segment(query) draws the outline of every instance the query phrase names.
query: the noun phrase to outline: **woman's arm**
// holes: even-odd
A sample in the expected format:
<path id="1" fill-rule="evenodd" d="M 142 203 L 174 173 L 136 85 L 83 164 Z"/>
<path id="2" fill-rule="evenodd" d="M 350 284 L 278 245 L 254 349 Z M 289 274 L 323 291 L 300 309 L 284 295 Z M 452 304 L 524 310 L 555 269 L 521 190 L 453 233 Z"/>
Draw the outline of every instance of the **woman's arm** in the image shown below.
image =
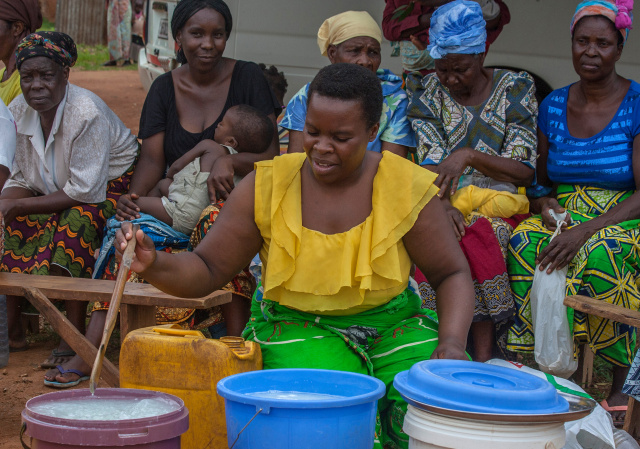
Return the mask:
<path id="1" fill-rule="evenodd" d="M 388 151 L 392 153 L 396 154 L 403 158 L 406 158 L 409 150 L 410 149 L 406 146 L 393 143 L 384 141 L 381 141 L 381 151 Z"/>
<path id="2" fill-rule="evenodd" d="M 471 148 L 467 147 L 457 149 L 448 155 L 437 167 L 436 171 L 439 175 L 434 183 L 441 189 L 439 195 L 442 196 L 446 194 L 448 187 L 452 196 L 456 192 L 460 178 L 467 167 L 472 167 L 487 176 L 497 181 L 509 182 L 519 186 L 529 186 L 533 180 L 534 170 L 530 167 L 519 161 L 499 156 L 482 153 Z"/>
<path id="3" fill-rule="evenodd" d="M 439 323 L 439 344 L 432 358 L 442 358 L 467 359 L 465 352 L 467 337 L 473 316 L 475 303 L 475 292 L 469 268 L 464 255 L 455 237 L 440 200 L 435 196 L 424 207 L 413 227 L 402 240 L 411 258 L 424 274 L 435 289 Z"/>
<path id="4" fill-rule="evenodd" d="M 633 156 L 632 163 L 636 189 L 635 193 L 603 214 L 597 217 L 570 228 L 554 238 L 537 257 L 536 262 L 540 264 L 541 270 L 546 268 L 549 274 L 556 269 L 561 269 L 568 265 L 588 239 L 602 229 L 626 221 L 640 218 L 640 133 L 633 139 Z M 543 211 L 543 219 L 545 213 L 548 214 L 548 207 L 552 208 L 559 212 L 564 212 L 564 208 L 559 207 L 555 198 L 547 202 L 547 209 Z"/>
<path id="5" fill-rule="evenodd" d="M 303 146 L 303 131 L 289 130 L 289 142 L 288 146 L 287 153 L 298 153 L 304 151 Z"/>
<path id="6" fill-rule="evenodd" d="M 216 223 L 210 230 L 194 252 L 186 252 L 178 254 L 156 252 L 153 241 L 141 231 L 136 234 L 137 244 L 135 254 L 131 269 L 143 275 L 144 279 L 166 293 L 181 297 L 201 297 L 224 286 L 247 265 L 259 250 L 263 240 L 254 220 L 254 198 L 255 176 L 252 172 L 234 190 L 217 218 Z M 126 246 L 126 241 L 132 238 L 130 223 L 123 223 L 121 229 L 117 232 L 115 247 L 120 259 Z"/>
<path id="7" fill-rule="evenodd" d="M 160 132 L 143 140 L 140 156 L 135 168 L 130 187 L 129 192 L 120 196 L 117 206 L 116 218 L 121 221 L 126 220 L 132 220 L 140 217 L 138 206 L 134 203 L 132 199 L 136 199 L 142 196 L 146 196 L 162 177 L 164 173 L 166 165 L 166 159 L 164 153 L 164 132 Z"/>
<path id="8" fill-rule="evenodd" d="M 11 221 L 18 216 L 24 216 L 32 214 L 47 214 L 56 213 L 84 203 L 71 199 L 62 189 L 51 194 L 39 196 L 33 196 L 33 193 L 28 190 L 17 187 L 13 187 L 5 190 L 0 197 L 0 209 L 7 223 Z"/>

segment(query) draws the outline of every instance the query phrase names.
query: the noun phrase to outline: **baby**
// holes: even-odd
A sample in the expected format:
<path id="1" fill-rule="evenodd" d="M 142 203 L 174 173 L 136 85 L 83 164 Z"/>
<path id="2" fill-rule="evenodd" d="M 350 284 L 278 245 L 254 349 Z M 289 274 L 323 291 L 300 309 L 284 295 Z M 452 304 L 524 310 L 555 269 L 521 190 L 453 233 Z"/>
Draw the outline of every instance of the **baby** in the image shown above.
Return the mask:
<path id="1" fill-rule="evenodd" d="M 210 204 L 207 182 L 208 176 L 217 158 L 223 155 L 246 152 L 257 153 L 265 152 L 271 142 L 274 131 L 272 121 L 263 113 L 250 105 L 239 105 L 230 108 L 216 128 L 213 142 L 208 140 L 201 142 L 177 160 L 169 168 L 165 179 L 160 180 L 147 196 L 134 200 L 142 212 L 149 214 L 166 223 L 179 232 L 190 235 L 197 223 L 203 210 Z M 237 184 L 242 178 L 235 175 L 233 183 Z"/>

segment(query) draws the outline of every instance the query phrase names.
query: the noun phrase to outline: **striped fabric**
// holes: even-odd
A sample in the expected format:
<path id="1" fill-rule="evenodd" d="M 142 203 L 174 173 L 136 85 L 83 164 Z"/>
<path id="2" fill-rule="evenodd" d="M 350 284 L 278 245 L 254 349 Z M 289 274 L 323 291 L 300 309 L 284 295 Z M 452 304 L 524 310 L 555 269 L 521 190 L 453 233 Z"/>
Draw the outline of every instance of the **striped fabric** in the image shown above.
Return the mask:
<path id="1" fill-rule="evenodd" d="M 630 190 L 635 189 L 632 164 L 633 138 L 640 133 L 640 84 L 631 80 L 631 85 L 614 118 L 601 132 L 587 139 L 574 138 L 570 135 L 566 121 L 567 101 L 570 86 L 554 91 L 542 102 L 539 112 L 538 128 L 549 139 L 548 175 L 552 182 L 559 184 L 576 184 L 613 190 Z"/>

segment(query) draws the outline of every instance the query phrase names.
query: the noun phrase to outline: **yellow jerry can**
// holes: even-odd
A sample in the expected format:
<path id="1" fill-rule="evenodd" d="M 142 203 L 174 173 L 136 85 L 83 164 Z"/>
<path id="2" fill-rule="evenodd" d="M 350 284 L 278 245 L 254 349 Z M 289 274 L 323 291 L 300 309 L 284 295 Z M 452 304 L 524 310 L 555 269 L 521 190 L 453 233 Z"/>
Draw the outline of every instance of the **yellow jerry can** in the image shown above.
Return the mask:
<path id="1" fill-rule="evenodd" d="M 182 449 L 216 449 L 227 448 L 227 438 L 224 401 L 216 392 L 217 382 L 227 376 L 238 373 L 262 369 L 262 355 L 258 344 L 238 337 L 224 337 L 219 340 L 205 338 L 201 332 L 182 329 L 179 325 L 171 324 L 138 329 L 129 333 L 122 343 L 119 362 L 120 376 L 120 387 L 152 390 L 169 393 L 181 398 L 189 411 L 189 430 L 181 436 Z"/>

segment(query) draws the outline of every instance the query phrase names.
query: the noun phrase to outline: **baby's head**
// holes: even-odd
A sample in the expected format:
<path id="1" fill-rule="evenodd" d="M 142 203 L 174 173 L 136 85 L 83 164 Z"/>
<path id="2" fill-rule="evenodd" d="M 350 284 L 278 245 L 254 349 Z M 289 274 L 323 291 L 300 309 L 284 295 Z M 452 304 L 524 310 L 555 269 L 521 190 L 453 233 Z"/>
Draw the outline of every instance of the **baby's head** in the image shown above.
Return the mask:
<path id="1" fill-rule="evenodd" d="M 138 14 L 143 11 L 144 7 L 144 0 L 135 0 L 134 3 L 134 11 L 137 15 Z"/>
<path id="2" fill-rule="evenodd" d="M 254 107 L 247 105 L 238 105 L 229 109 L 225 114 L 222 120 L 216 128 L 215 132 L 214 139 L 218 144 L 231 146 L 238 152 L 261 153 L 265 151 L 271 143 L 274 133 L 274 124 L 266 115 Z"/>

